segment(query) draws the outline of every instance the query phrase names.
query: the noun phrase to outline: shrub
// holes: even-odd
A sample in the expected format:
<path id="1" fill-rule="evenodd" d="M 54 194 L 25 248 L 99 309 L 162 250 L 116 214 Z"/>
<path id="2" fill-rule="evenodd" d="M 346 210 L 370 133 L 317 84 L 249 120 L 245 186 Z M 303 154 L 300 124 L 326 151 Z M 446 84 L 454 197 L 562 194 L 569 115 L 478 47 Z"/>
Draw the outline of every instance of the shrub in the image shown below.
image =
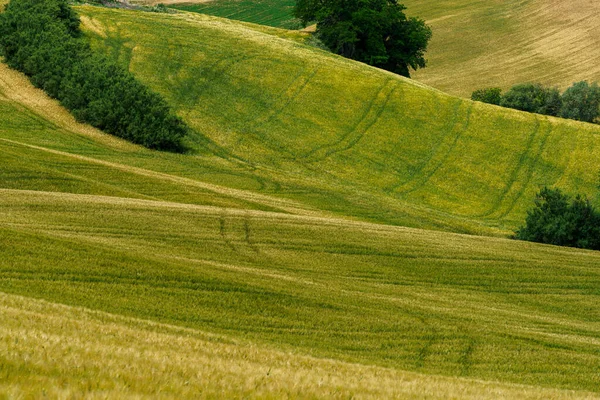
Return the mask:
<path id="1" fill-rule="evenodd" d="M 65 0 L 11 0 L 4 13 L 0 14 L 0 46 L 9 65 L 29 76 L 32 83 L 60 101 L 79 120 L 90 124 L 106 132 L 152 149 L 179 151 L 183 150 L 182 139 L 189 130 L 184 122 L 172 113 L 164 100 L 137 81 L 130 73 L 98 54 L 93 53 L 79 28 L 80 20 Z"/>
<path id="2" fill-rule="evenodd" d="M 561 100 L 559 90 L 546 88 L 540 84 L 520 84 L 514 86 L 502 96 L 500 103 L 501 106 L 529 112 L 557 116 L 561 107 Z"/>
<path id="3" fill-rule="evenodd" d="M 471 100 L 478 101 L 490 104 L 499 105 L 502 97 L 501 93 L 501 89 L 497 87 L 493 87 L 489 88 L 479 89 L 473 92 L 471 96 Z"/>
<path id="4" fill-rule="evenodd" d="M 571 201 L 570 197 L 563 193 L 558 189 L 552 189 L 545 187 L 536 195 L 535 205 L 527 214 L 525 225 L 516 230 L 516 239 L 557 245 L 600 250 L 600 215 L 585 197 L 578 195 Z"/>
<path id="5" fill-rule="evenodd" d="M 562 97 L 562 107 L 560 110 L 560 117 L 589 122 L 594 122 L 600 115 L 600 88 L 597 83 L 589 84 L 585 80 L 574 84 L 565 91 Z"/>

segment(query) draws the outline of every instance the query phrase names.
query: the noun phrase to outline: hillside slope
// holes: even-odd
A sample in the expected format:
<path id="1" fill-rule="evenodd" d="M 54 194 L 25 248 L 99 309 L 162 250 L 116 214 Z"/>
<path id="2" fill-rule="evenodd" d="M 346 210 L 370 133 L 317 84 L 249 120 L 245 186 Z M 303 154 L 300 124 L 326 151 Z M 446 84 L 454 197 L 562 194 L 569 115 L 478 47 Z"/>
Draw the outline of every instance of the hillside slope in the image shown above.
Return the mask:
<path id="1" fill-rule="evenodd" d="M 165 96 L 199 132 L 190 142 L 197 152 L 183 155 L 154 152 L 122 141 L 75 122 L 65 110 L 30 85 L 23 76 L 0 65 L 0 357 L 0 394 L 12 396 L 196 396 L 222 396 L 414 397 L 598 398 L 600 253 L 507 240 L 370 223 L 363 220 L 402 222 L 448 230 L 481 230 L 489 234 L 495 225 L 506 227 L 508 219 L 462 215 L 451 210 L 470 193 L 446 200 L 430 181 L 452 185 L 470 185 L 478 175 L 484 187 L 471 189 L 478 193 L 493 189 L 484 182 L 517 156 L 521 163 L 512 173 L 512 183 L 497 207 L 521 201 L 547 173 L 564 187 L 592 191 L 597 139 L 596 127 L 524 114 L 466 102 L 372 69 L 334 57 L 241 25 L 211 18 L 148 14 L 83 7 L 84 21 L 97 42 Z M 423 207 L 417 198 L 394 196 L 378 187 L 380 174 L 422 156 L 435 140 L 440 143 L 428 168 L 417 176 L 414 192 L 440 202 Z M 347 137 L 336 143 L 337 125 L 368 133 L 343 152 Z M 515 131 L 493 143 L 495 149 L 484 146 L 503 127 Z M 363 106 L 364 117 L 352 117 L 363 99 L 375 96 L 374 106 Z M 314 148 L 322 160 L 300 162 L 297 157 Z M 516 139 L 525 132 L 531 134 L 525 147 Z"/>
<path id="2" fill-rule="evenodd" d="M 201 331 L 56 304 L 0 293 L 0 336 L 7 340 L 0 341 L 0 353 L 6 355 L 0 361 L 4 367 L 9 363 L 19 374 L 0 381 L 0 393 L 16 398 L 42 394 L 54 398 L 86 397 L 135 398 L 145 397 L 178 398 L 262 398 L 269 397 L 318 398 L 369 398 L 486 399 L 593 399 L 593 393 L 577 392 L 427 375 L 302 356 Z M 31 353 L 34 348 L 45 351 Z"/>
<path id="3" fill-rule="evenodd" d="M 526 1 L 514 0 L 489 2 L 468 0 L 404 0 L 408 15 L 423 18 L 433 29 L 434 34 L 427 53 L 428 67 L 413 74 L 414 78 L 448 93 L 468 97 L 472 91 L 483 87 L 498 86 L 506 89 L 517 83 L 538 82 L 563 89 L 580 80 L 600 81 L 600 3 L 592 0 L 536 0 Z M 292 18 L 289 0 L 266 0 L 255 2 L 241 2 L 233 0 L 172 2 L 176 8 L 262 24 L 277 24 Z M 156 3 L 155 1 L 137 0 L 138 3 Z"/>
<path id="4" fill-rule="evenodd" d="M 414 74 L 415 79 L 452 94 L 469 96 L 473 90 L 484 87 L 499 86 L 505 89 L 517 83 L 538 82 L 564 90 L 573 83 L 583 80 L 600 81 L 600 3 L 593 0 L 543 0 L 521 1 L 517 0 L 484 2 L 468 0 L 403 0 L 411 14 L 425 18 L 432 27 L 434 34 L 428 54 L 428 67 Z"/>
<path id="5" fill-rule="evenodd" d="M 255 211 L 89 195 L 1 189 L 0 194 L 2 259 L 0 263 L 0 291 L 216 333 L 307 355 L 432 374 L 464 376 L 549 387 L 596 391 L 600 385 L 597 369 L 600 359 L 597 349 L 600 332 L 598 309 L 600 277 L 600 253 L 489 238 L 482 238 L 322 218 L 296 216 Z"/>
<path id="6" fill-rule="evenodd" d="M 452 97 L 400 77 L 272 36 L 276 30 L 251 27 L 197 14 L 156 15 L 85 7 L 79 9 L 86 18 L 86 26 L 96 45 L 126 66 L 144 82 L 164 95 L 186 121 L 219 148 L 228 150 L 223 157 L 253 168 L 256 175 L 280 182 L 282 189 L 267 188 L 272 194 L 290 197 L 318 208 L 380 222 L 474 233 L 491 233 L 495 227 L 505 233 L 520 223 L 536 192 L 543 185 L 556 185 L 571 193 L 581 192 L 595 197 L 600 156 L 600 127 L 503 109 Z"/>

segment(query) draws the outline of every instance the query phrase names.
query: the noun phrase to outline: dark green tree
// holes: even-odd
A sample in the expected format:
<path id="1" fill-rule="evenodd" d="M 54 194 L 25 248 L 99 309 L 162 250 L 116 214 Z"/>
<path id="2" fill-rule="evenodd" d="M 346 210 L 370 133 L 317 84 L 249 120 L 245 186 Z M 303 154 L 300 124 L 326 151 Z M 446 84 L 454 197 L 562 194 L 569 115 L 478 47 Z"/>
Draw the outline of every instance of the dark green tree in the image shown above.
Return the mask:
<path id="1" fill-rule="evenodd" d="M 479 89 L 474 91 L 471 96 L 471 100 L 478 101 L 490 104 L 499 105 L 502 99 L 501 88 L 495 87 L 491 87 L 489 88 Z"/>
<path id="2" fill-rule="evenodd" d="M 525 224 L 516 231 L 516 239 L 565 246 L 600 250 L 600 215 L 585 197 L 578 195 L 571 201 L 570 197 L 559 190 L 545 187 L 536 195 L 534 207 L 528 211 Z"/>
<path id="3" fill-rule="evenodd" d="M 565 91 L 562 96 L 562 105 L 559 115 L 564 118 L 574 119 L 586 122 L 594 122 L 600 115 L 600 88 L 597 83 L 590 84 L 586 81 L 581 81 L 574 84 Z"/>
<path id="4" fill-rule="evenodd" d="M 317 22 L 317 34 L 322 42 L 332 51 L 343 56 L 356 60 L 405 76 L 410 77 L 409 68 L 416 69 L 425 67 L 426 61 L 424 57 L 432 32 L 423 20 L 414 17 L 408 18 L 404 13 L 405 7 L 394 0 L 298 0 L 293 14 L 305 24 L 309 22 Z"/>
<path id="5" fill-rule="evenodd" d="M 514 86 L 502 96 L 500 103 L 501 106 L 534 113 L 557 116 L 561 108 L 561 98 L 558 89 L 552 88 L 547 88 L 540 84 L 533 84 L 519 84 Z"/>

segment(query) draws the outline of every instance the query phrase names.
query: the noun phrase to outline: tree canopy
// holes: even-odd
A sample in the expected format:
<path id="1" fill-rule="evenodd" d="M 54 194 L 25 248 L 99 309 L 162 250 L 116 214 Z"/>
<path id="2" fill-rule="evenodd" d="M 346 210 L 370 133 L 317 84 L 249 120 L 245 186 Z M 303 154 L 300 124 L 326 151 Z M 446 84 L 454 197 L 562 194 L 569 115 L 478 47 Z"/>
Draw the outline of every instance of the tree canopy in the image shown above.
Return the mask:
<path id="1" fill-rule="evenodd" d="M 557 245 L 600 250 L 600 215 L 584 196 L 579 195 L 572 199 L 558 189 L 544 187 L 536 196 L 534 207 L 528 211 L 525 225 L 516 230 L 516 239 Z"/>
<path id="2" fill-rule="evenodd" d="M 510 88 L 505 94 L 501 94 L 501 89 L 496 87 L 475 90 L 471 96 L 472 100 L 493 104 L 524 111 L 593 123 L 600 122 L 600 88 L 597 83 L 588 84 L 587 80 L 575 83 L 561 95 L 557 88 L 549 88 L 537 83 L 518 84 Z"/>
<path id="3" fill-rule="evenodd" d="M 501 106 L 534 113 L 556 116 L 559 112 L 561 107 L 561 101 L 560 92 L 555 88 L 547 88 L 539 84 L 520 84 L 512 87 L 502 98 L 500 102 Z"/>
<path id="4" fill-rule="evenodd" d="M 600 88 L 597 83 L 590 84 L 586 81 L 582 81 L 574 84 L 563 93 L 562 100 L 562 107 L 560 111 L 560 117 L 589 122 L 594 122 L 600 115 Z"/>
<path id="5" fill-rule="evenodd" d="M 404 76 L 410 77 L 409 68 L 416 69 L 425 67 L 426 61 L 424 57 L 432 32 L 423 20 L 413 17 L 407 17 L 404 13 L 405 7 L 394 0 L 298 0 L 294 12 L 305 25 L 310 22 L 317 22 L 317 34 L 323 43 L 333 52 Z"/>

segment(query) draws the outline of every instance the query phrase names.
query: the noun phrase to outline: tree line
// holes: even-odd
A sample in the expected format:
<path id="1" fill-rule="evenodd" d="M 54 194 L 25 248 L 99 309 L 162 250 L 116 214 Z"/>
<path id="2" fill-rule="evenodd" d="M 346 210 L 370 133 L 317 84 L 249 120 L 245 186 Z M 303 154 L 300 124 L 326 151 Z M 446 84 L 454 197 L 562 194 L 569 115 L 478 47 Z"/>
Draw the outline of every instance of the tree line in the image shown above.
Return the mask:
<path id="1" fill-rule="evenodd" d="M 131 73 L 110 61 L 103 55 L 93 52 L 81 30 L 79 17 L 71 8 L 66 0 L 11 0 L 0 17 L 0 48 L 9 66 L 26 74 L 35 86 L 42 89 L 50 96 L 57 99 L 80 121 L 85 122 L 108 133 L 152 149 L 172 151 L 183 151 L 182 138 L 190 131 L 182 119 L 174 115 L 163 98 L 137 81 Z"/>
<path id="2" fill-rule="evenodd" d="M 597 83 L 590 84 L 585 80 L 574 84 L 561 94 L 558 89 L 546 87 L 540 84 L 532 83 L 515 85 L 503 94 L 500 88 L 495 87 L 476 90 L 471 94 L 471 99 L 500 106 L 529 112 L 594 123 L 600 120 L 600 88 Z"/>

